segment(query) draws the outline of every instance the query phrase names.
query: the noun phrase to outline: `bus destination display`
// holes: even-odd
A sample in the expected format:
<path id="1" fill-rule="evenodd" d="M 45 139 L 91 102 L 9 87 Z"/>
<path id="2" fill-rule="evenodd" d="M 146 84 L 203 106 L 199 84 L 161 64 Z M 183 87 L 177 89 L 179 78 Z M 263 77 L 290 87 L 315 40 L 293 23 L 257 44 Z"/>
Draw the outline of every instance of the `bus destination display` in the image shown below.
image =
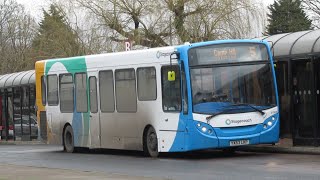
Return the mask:
<path id="1" fill-rule="evenodd" d="M 257 61 L 266 60 L 268 59 L 266 47 L 264 45 L 256 44 L 240 44 L 242 45 L 234 44 L 223 44 L 221 45 L 215 45 L 204 47 L 198 48 L 194 48 L 189 50 L 189 61 L 190 65 L 201 65 L 210 64 L 231 63 L 240 62 Z"/>

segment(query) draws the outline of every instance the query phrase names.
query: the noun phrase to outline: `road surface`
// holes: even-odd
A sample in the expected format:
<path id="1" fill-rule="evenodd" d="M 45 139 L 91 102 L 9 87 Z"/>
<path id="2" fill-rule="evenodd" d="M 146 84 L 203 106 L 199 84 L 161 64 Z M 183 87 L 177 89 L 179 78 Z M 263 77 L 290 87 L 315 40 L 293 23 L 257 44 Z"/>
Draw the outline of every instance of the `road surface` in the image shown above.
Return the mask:
<path id="1" fill-rule="evenodd" d="M 320 179 L 320 156 L 316 155 L 286 154 L 255 153 L 251 152 L 238 152 L 233 155 L 228 155 L 224 154 L 220 151 L 207 151 L 187 153 L 163 154 L 157 159 L 143 157 L 142 153 L 130 151 L 103 150 L 70 154 L 62 152 L 62 147 L 43 145 L 0 145 L 0 179 L 12 179 L 22 177 L 34 179 L 38 176 L 40 180 L 42 176 L 48 179 L 89 179 L 124 179 L 190 179 L 194 180 L 217 179 L 266 179 L 270 180 L 277 179 L 285 180 L 300 179 Z"/>

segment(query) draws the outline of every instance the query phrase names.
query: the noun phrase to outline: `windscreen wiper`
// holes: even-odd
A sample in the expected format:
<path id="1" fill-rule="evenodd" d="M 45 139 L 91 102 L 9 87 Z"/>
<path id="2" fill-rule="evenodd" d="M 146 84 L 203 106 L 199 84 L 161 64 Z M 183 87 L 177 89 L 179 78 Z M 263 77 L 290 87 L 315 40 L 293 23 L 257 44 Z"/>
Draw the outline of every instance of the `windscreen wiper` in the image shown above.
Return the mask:
<path id="1" fill-rule="evenodd" d="M 211 116 L 206 117 L 207 122 L 208 124 L 210 120 L 214 117 L 218 115 L 223 114 L 226 112 L 230 111 L 232 109 L 225 109 L 223 110 L 218 112 L 210 115 Z"/>
<path id="2" fill-rule="evenodd" d="M 247 106 L 253 109 L 258 112 L 263 116 L 265 113 L 261 110 L 249 104 L 242 103 L 240 104 L 236 104 L 230 105 L 234 107 L 239 106 Z M 228 108 L 226 109 L 225 109 L 221 111 L 210 115 L 211 116 L 206 117 L 207 122 L 208 124 L 210 120 L 214 117 L 218 115 L 223 114 L 228 111 L 233 110 L 235 109 L 230 108 L 230 109 Z"/>
<path id="3" fill-rule="evenodd" d="M 266 113 L 261 110 L 249 104 L 245 103 L 240 103 L 242 104 L 234 104 L 231 106 L 247 106 L 255 110 L 261 114 L 262 116 Z"/>

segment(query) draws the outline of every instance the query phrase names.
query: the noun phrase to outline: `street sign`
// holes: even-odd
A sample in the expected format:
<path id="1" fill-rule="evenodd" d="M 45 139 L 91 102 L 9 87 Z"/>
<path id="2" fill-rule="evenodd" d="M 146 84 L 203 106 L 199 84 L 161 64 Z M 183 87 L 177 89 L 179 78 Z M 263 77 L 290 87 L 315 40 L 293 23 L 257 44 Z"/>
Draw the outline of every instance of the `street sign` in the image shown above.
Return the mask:
<path id="1" fill-rule="evenodd" d="M 128 41 L 125 42 L 125 47 L 126 51 L 131 51 L 131 43 Z"/>

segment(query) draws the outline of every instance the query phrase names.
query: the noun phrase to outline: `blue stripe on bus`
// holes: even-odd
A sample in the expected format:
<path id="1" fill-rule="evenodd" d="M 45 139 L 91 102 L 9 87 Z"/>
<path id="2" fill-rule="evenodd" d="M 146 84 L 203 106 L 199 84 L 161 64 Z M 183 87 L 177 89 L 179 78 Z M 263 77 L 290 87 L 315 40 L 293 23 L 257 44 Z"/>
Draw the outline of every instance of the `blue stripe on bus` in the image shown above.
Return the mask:
<path id="1" fill-rule="evenodd" d="M 73 131 L 74 135 L 74 146 L 79 146 L 81 145 L 80 140 L 80 138 L 79 140 L 81 133 L 82 135 L 82 128 L 83 130 L 82 124 L 83 120 L 82 122 L 82 113 L 79 113 L 74 111 L 73 115 L 72 124 Z"/>

